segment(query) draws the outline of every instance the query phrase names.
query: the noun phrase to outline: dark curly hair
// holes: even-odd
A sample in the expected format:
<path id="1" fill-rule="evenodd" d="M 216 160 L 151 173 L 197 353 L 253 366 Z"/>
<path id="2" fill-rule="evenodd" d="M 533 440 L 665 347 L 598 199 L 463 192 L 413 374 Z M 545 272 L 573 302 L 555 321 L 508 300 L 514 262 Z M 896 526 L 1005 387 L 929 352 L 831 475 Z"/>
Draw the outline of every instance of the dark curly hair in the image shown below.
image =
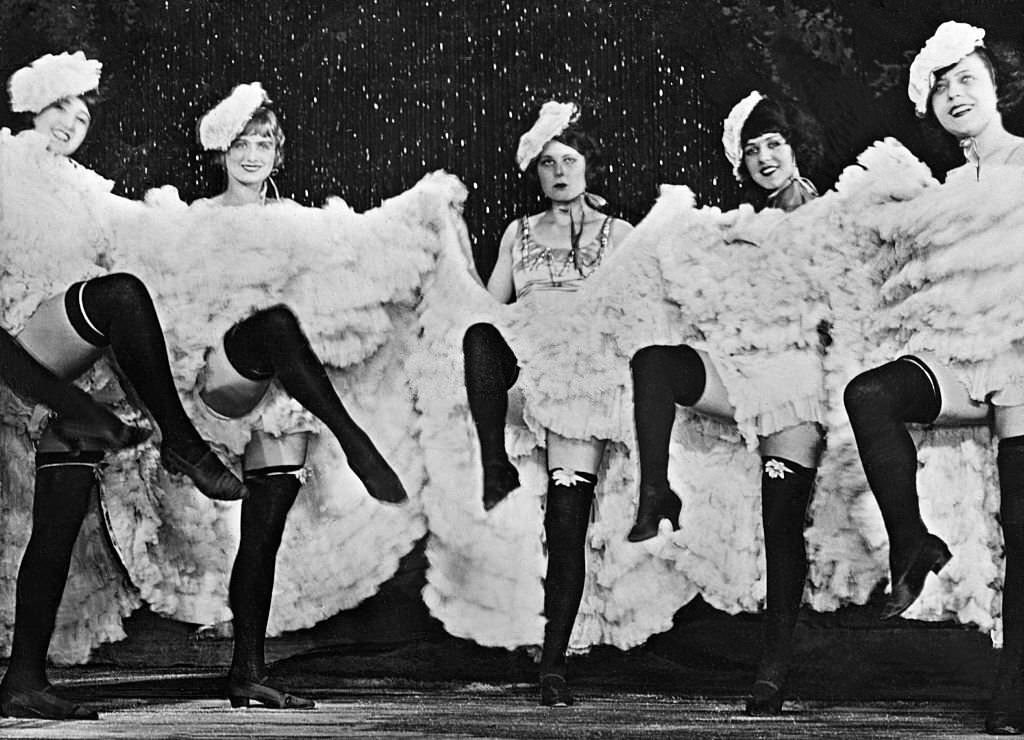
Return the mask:
<path id="1" fill-rule="evenodd" d="M 588 189 L 600 184 L 605 171 L 601 149 L 595 139 L 589 134 L 574 124 L 570 124 L 563 132 L 552 138 L 552 141 L 557 141 L 578 151 L 584 157 L 586 169 L 585 174 Z M 539 152 L 529 163 L 525 171 L 527 178 L 539 188 L 539 177 L 537 171 L 538 161 L 541 156 Z"/>
<path id="2" fill-rule="evenodd" d="M 741 146 L 750 140 L 768 133 L 777 133 L 783 136 L 793 151 L 795 160 L 803 174 L 814 172 L 819 165 L 824 151 L 822 131 L 817 121 L 802 108 L 792 102 L 765 97 L 754 107 L 743 124 L 740 137 Z M 744 197 L 756 205 L 762 201 L 766 195 L 759 186 L 754 183 L 740 155 L 739 176 Z"/>

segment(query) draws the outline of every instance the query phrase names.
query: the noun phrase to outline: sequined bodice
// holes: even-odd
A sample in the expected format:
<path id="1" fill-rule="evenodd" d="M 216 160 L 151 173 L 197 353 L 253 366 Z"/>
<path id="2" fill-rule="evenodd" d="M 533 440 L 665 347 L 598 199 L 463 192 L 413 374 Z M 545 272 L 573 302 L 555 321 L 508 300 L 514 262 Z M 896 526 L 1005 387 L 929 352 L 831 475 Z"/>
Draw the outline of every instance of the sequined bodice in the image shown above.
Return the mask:
<path id="1" fill-rule="evenodd" d="M 613 217 L 606 217 L 594 239 L 586 244 L 581 244 L 574 249 L 569 244 L 553 246 L 538 243 L 533 240 L 528 216 L 520 219 L 516 243 L 513 248 L 513 279 L 517 299 L 534 292 L 546 291 L 573 292 L 579 289 L 580 285 L 600 264 L 608 245 Z"/>

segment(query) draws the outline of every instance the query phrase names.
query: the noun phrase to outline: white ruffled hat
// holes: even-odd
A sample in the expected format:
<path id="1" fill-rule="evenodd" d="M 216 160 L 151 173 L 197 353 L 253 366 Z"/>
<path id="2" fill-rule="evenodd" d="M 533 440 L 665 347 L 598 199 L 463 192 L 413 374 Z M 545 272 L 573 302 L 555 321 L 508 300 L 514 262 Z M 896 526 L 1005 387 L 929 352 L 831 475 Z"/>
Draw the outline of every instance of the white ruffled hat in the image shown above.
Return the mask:
<path id="1" fill-rule="evenodd" d="M 270 101 L 260 82 L 237 85 L 228 96 L 202 117 L 199 126 L 199 140 L 204 149 L 211 150 L 226 151 L 237 136 L 242 132 L 256 110 Z"/>
<path id="2" fill-rule="evenodd" d="M 548 101 L 542 106 L 537 120 L 530 130 L 523 134 L 520 138 L 516 156 L 516 160 L 520 170 L 525 171 L 530 163 L 543 149 L 550 140 L 561 133 L 579 117 L 579 110 L 575 103 L 561 103 L 557 101 Z"/>
<path id="3" fill-rule="evenodd" d="M 735 177 L 740 180 L 740 168 L 743 157 L 743 143 L 741 139 L 743 126 L 752 111 L 765 97 L 755 90 L 751 92 L 733 107 L 724 122 L 723 127 L 722 142 L 726 156 L 732 165 Z"/>
<path id="4" fill-rule="evenodd" d="M 55 102 L 67 97 L 78 96 L 98 88 L 102 67 L 99 61 L 86 58 L 83 52 L 79 51 L 72 54 L 66 52 L 56 55 L 47 54 L 15 72 L 8 80 L 8 90 L 10 95 L 12 111 L 38 113 Z"/>
<path id="5" fill-rule="evenodd" d="M 985 30 L 968 24 L 954 21 L 948 21 L 941 24 L 912 62 L 909 75 L 908 96 L 914 104 L 917 115 L 921 117 L 926 115 L 928 98 L 935 81 L 934 74 L 937 70 L 956 64 L 979 47 L 984 47 Z"/>

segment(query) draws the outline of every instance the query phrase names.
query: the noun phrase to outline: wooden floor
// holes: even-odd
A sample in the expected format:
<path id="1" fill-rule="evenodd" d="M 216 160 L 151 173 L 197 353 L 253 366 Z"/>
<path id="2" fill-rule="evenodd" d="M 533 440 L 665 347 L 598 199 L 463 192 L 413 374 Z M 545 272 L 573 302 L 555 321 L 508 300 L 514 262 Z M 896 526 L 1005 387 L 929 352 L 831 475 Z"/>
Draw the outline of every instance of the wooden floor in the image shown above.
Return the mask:
<path id="1" fill-rule="evenodd" d="M 748 718 L 740 712 L 741 696 L 696 697 L 656 693 L 634 693 L 616 688 L 577 685 L 578 704 L 572 708 L 554 709 L 539 707 L 531 684 L 465 683 L 448 682 L 399 687 L 380 681 L 361 679 L 304 687 L 303 692 L 319 701 L 317 709 L 310 711 L 231 709 L 226 700 L 215 698 L 220 678 L 211 671 L 165 672 L 117 669 L 80 669 L 54 672 L 63 693 L 98 709 L 102 718 L 96 722 L 53 722 L 34 720 L 0 719 L 1 738 L 354 738 L 819 738 L 982 738 L 983 707 L 976 702 L 936 701 L 790 702 L 781 718 Z"/>

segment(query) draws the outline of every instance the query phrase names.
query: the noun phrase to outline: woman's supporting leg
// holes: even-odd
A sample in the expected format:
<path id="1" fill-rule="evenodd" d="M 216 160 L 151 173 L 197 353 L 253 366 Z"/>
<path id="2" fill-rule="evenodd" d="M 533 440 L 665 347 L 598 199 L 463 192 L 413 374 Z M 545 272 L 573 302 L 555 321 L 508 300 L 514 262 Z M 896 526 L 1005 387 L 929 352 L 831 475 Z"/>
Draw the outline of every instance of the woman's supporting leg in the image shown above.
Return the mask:
<path id="1" fill-rule="evenodd" d="M 32 533 L 21 563 L 17 580 L 15 625 L 10 660 L 0 688 L 0 715 L 54 719 L 97 719 L 96 713 L 59 698 L 53 693 L 46 676 L 46 657 L 69 570 L 71 555 L 82 522 L 87 512 L 96 477 L 95 469 L 102 458 L 102 453 L 79 452 L 75 453 L 38 453 L 33 510 Z"/>
<path id="2" fill-rule="evenodd" d="M 817 471 L 781 456 L 763 456 L 762 461 L 762 512 L 765 546 L 767 586 L 763 649 L 751 695 L 746 706 L 747 713 L 756 715 L 777 714 L 781 711 L 785 684 L 791 661 L 794 634 L 807 575 L 807 561 L 804 538 L 805 518 Z"/>
<path id="3" fill-rule="evenodd" d="M 259 311 L 233 326 L 224 337 L 224 346 L 228 359 L 240 374 L 252 380 L 264 380 L 274 376 L 289 394 L 327 425 L 338 440 L 352 469 L 364 484 L 371 496 L 382 501 L 397 503 L 405 500 L 407 495 L 401 481 L 362 428 L 349 415 L 330 380 L 322 363 L 313 350 L 296 317 L 288 307 L 280 305 Z"/>
<path id="4" fill-rule="evenodd" d="M 640 349 L 631 360 L 634 400 L 634 416 L 641 476 L 639 498 L 635 524 L 628 534 L 629 541 L 638 542 L 656 536 L 661 518 L 668 518 L 677 530 L 681 504 L 677 496 L 669 489 L 667 473 L 670 441 L 676 405 L 693 406 L 704 393 L 707 375 L 701 356 L 687 345 L 671 346 L 654 345 Z"/>
<path id="5" fill-rule="evenodd" d="M 287 517 L 301 485 L 297 477 L 288 473 L 257 471 L 247 472 L 246 482 L 251 494 L 242 504 L 241 537 L 230 580 L 229 598 L 233 616 L 234 651 L 227 689 L 232 706 L 248 706 L 250 699 L 275 708 L 307 709 L 315 707 L 313 702 L 281 691 L 268 685 L 264 653 L 265 636 L 273 591 L 277 555 Z"/>
<path id="6" fill-rule="evenodd" d="M 0 329 L 0 380 L 21 397 L 47 406 L 60 416 L 57 432 L 64 438 L 70 440 L 92 439 L 108 449 L 116 450 L 136 445 L 149 438 L 149 430 L 124 424 L 119 418 L 79 388 L 60 378 L 34 358 L 5 330 Z"/>
<path id="7" fill-rule="evenodd" d="M 548 559 L 544 588 L 544 610 L 546 621 L 542 654 L 540 663 L 541 703 L 548 706 L 562 706 L 571 704 L 573 700 L 566 683 L 566 655 L 573 626 L 579 609 L 585 582 L 586 537 L 596 482 L 596 474 L 555 468 L 550 473 L 545 514 L 545 529 Z"/>
<path id="8" fill-rule="evenodd" d="M 986 720 L 986 729 L 993 734 L 1024 734 L 1024 436 L 1013 436 L 1000 440 L 997 459 L 1001 494 L 1000 521 L 1004 539 L 1005 569 L 1002 598 L 1002 620 L 1003 642 L 989 714 Z"/>
<path id="9" fill-rule="evenodd" d="M 518 376 L 517 358 L 494 325 L 480 323 L 470 326 L 463 338 L 465 383 L 469 405 L 479 439 L 483 469 L 483 500 L 485 509 L 490 510 L 520 485 L 518 472 L 509 460 L 505 447 L 505 421 L 508 405 L 508 392 Z"/>
<path id="10" fill-rule="evenodd" d="M 118 364 L 159 426 L 163 435 L 162 452 L 165 465 L 171 470 L 188 475 L 202 492 L 210 498 L 228 500 L 244 498 L 248 493 L 241 481 L 226 468 L 202 439 L 184 411 L 172 378 L 164 335 L 152 300 L 143 282 L 131 275 L 119 273 L 94 279 L 72 287 L 67 294 L 68 314 L 84 338 L 96 336 L 94 343 L 108 342 Z"/>
<path id="11" fill-rule="evenodd" d="M 876 498 L 889 536 L 892 595 L 883 613 L 883 618 L 895 617 L 907 609 L 921 593 L 928 570 L 937 572 L 952 557 L 944 542 L 928 532 L 921 518 L 916 484 L 917 464 L 916 448 L 906 426 L 907 422 L 929 423 L 939 414 L 940 402 L 936 391 L 937 385 L 924 364 L 901 359 L 863 373 L 852 380 L 845 390 L 844 400 L 854 433 L 867 480 Z"/>

